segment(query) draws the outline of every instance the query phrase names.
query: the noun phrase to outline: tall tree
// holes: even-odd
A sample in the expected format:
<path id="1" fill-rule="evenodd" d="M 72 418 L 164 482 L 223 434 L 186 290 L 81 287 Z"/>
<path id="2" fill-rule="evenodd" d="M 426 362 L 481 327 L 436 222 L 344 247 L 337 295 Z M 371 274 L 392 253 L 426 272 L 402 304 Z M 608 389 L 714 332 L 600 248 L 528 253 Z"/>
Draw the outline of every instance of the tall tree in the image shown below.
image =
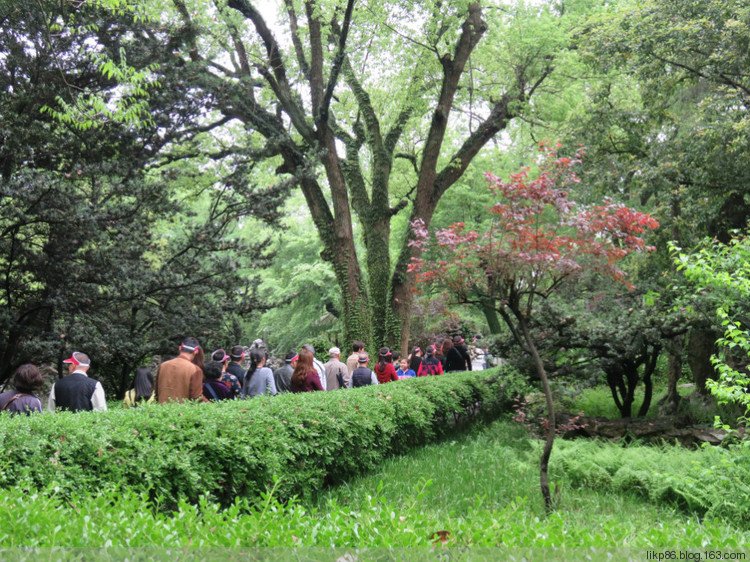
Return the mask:
<path id="1" fill-rule="evenodd" d="M 579 51 L 598 76 L 588 101 L 582 105 L 566 135 L 571 143 L 584 142 L 591 148 L 582 175 L 597 192 L 630 199 L 649 205 L 664 227 L 659 235 L 660 271 L 671 267 L 666 250 L 666 240 L 677 240 L 684 248 L 696 244 L 705 234 L 728 242 L 732 229 L 745 227 L 750 216 L 747 185 L 750 174 L 748 147 L 748 114 L 747 45 L 750 38 L 750 7 L 743 1 L 713 1 L 625 0 L 611 3 L 608 9 L 579 25 Z M 705 379 L 712 374 L 710 355 L 718 332 L 710 320 L 695 316 L 686 352 L 699 393 L 705 391 Z M 682 364 L 684 339 L 678 335 L 668 346 L 672 374 L 667 408 L 674 410 L 679 398 L 675 389 Z M 672 279 L 662 276 L 664 295 Z M 656 270 L 645 274 L 656 276 Z"/>
<path id="2" fill-rule="evenodd" d="M 257 216 L 273 222 L 280 192 L 255 187 L 241 161 L 232 167 L 226 182 L 217 183 L 218 167 L 210 168 L 210 176 L 193 168 L 184 171 L 154 157 L 179 134 L 182 139 L 186 122 L 194 121 L 202 106 L 178 89 L 179 68 L 164 77 L 166 87 L 150 99 L 151 122 L 140 129 L 99 116 L 99 126 L 86 128 L 79 123 L 43 110 L 61 99 L 73 107 L 79 94 L 95 92 L 103 101 L 120 94 L 120 87 L 86 52 L 99 49 L 115 58 L 126 47 L 136 68 L 146 68 L 151 61 L 151 43 L 134 39 L 132 18 L 119 19 L 89 3 L 77 7 L 59 2 L 4 2 L 0 40 L 0 123 L 0 366 L 1 383 L 21 361 L 58 363 L 75 347 L 88 351 L 94 360 L 97 375 L 104 377 L 108 392 L 123 392 L 134 367 L 155 352 L 174 352 L 174 344 L 188 333 L 203 335 L 229 332 L 232 311 L 245 312 L 262 307 L 250 269 L 266 266 L 269 256 L 263 243 L 244 243 L 234 234 L 238 219 Z M 51 25 L 60 20 L 71 25 L 52 34 Z M 179 179 L 190 175 L 190 187 L 181 187 Z"/>
<path id="3" fill-rule="evenodd" d="M 181 22 L 170 45 L 184 60 L 186 81 L 210 95 L 218 124 L 237 119 L 246 126 L 245 146 L 253 146 L 256 156 L 272 158 L 281 177 L 293 181 L 302 190 L 324 248 L 322 256 L 332 264 L 341 293 L 347 337 L 406 347 L 414 281 L 404 270 L 418 249 L 408 243 L 410 233 L 396 243 L 400 250 L 394 267 L 390 257 L 392 217 L 403 211 L 429 224 L 442 195 L 454 185 L 484 146 L 527 108 L 533 96 L 550 80 L 557 53 L 566 40 L 558 28 L 559 16 L 546 8 L 508 10 L 482 3 L 392 2 L 358 4 L 354 1 L 285 0 L 281 23 L 248 0 L 204 2 L 173 0 L 172 5 Z M 354 239 L 354 215 L 360 224 L 365 246 L 365 259 L 360 258 Z M 539 27 L 533 34 L 526 28 L 530 20 Z M 164 25 L 174 21 L 164 16 Z"/>

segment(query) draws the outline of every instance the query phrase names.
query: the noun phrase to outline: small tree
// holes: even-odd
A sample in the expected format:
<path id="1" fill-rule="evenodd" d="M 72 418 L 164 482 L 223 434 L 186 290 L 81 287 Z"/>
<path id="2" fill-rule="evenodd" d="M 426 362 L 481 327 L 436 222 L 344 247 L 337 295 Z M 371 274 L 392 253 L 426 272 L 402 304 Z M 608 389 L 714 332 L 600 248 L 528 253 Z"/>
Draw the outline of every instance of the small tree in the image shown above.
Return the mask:
<path id="1" fill-rule="evenodd" d="M 429 244 L 429 234 L 420 219 L 412 222 L 416 245 L 426 252 L 424 258 L 414 259 L 410 266 L 420 283 L 435 283 L 446 287 L 461 302 L 493 307 L 500 315 L 523 350 L 531 356 L 541 382 L 546 399 L 548 419 L 547 436 L 540 463 L 540 486 L 547 510 L 552 508 L 548 479 L 548 464 L 555 436 L 554 408 L 548 378 L 530 327 L 530 321 L 534 314 L 536 298 L 545 299 L 561 287 L 564 281 L 586 271 L 597 272 L 629 286 L 618 263 L 633 251 L 651 250 L 639 235 L 659 225 L 654 219 L 608 199 L 600 206 L 579 206 L 569 198 L 567 188 L 580 181 L 571 169 L 582 159 L 582 149 L 573 158 L 557 157 L 556 147 L 540 144 L 540 168 L 536 179 L 530 179 L 530 168 L 525 168 L 505 181 L 488 173 L 489 187 L 499 200 L 489 209 L 494 219 L 486 233 L 464 232 L 464 223 L 458 223 L 435 233 L 435 244 Z"/>
<path id="2" fill-rule="evenodd" d="M 671 245 L 670 250 L 678 270 L 683 272 L 686 280 L 694 291 L 685 293 L 683 304 L 695 309 L 708 300 L 715 308 L 717 318 L 724 330 L 724 335 L 717 340 L 718 352 L 710 358 L 718 374 L 717 380 L 706 380 L 706 386 L 720 404 L 737 403 L 745 409 L 745 419 L 750 415 L 750 394 L 747 390 L 750 385 L 750 376 L 747 365 L 750 354 L 750 321 L 746 304 L 750 295 L 750 239 L 747 234 L 736 235 L 726 244 L 707 238 L 690 254 L 682 253 L 679 247 Z M 697 299 L 701 304 L 694 304 Z"/>

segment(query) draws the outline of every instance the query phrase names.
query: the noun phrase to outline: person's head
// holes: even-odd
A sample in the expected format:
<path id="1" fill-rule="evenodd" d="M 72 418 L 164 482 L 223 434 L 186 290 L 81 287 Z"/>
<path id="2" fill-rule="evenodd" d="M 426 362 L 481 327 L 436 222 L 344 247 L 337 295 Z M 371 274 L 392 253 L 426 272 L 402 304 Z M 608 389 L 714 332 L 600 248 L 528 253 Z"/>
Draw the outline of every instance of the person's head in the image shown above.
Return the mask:
<path id="1" fill-rule="evenodd" d="M 301 346 L 303 350 L 307 350 L 314 358 L 315 353 L 315 349 L 314 349 L 313 345 L 309 344 L 305 344 Z"/>
<path id="2" fill-rule="evenodd" d="M 358 365 L 361 366 L 366 366 L 369 360 L 369 355 L 365 352 L 364 351 L 359 353 L 358 358 Z"/>
<path id="3" fill-rule="evenodd" d="M 287 353 L 285 357 L 285 364 L 289 364 L 292 365 L 293 363 L 296 364 L 297 353 L 292 351 L 292 352 Z"/>
<path id="4" fill-rule="evenodd" d="M 328 356 L 332 359 L 336 359 L 336 360 L 340 359 L 341 354 L 341 350 L 337 347 L 333 347 L 328 350 Z"/>
<path id="5" fill-rule="evenodd" d="M 63 361 L 64 364 L 68 364 L 69 373 L 76 371 L 87 372 L 90 366 L 90 360 L 87 354 L 80 352 L 76 351 L 72 353 L 71 357 Z"/>
<path id="6" fill-rule="evenodd" d="M 379 349 L 378 360 L 378 368 L 381 372 L 385 368 L 386 364 L 391 362 L 391 358 L 392 354 L 388 347 L 383 347 Z"/>
<path id="7" fill-rule="evenodd" d="M 421 348 L 416 346 L 413 349 L 412 353 L 414 356 L 421 357 L 423 354 L 423 352 Z"/>
<path id="8" fill-rule="evenodd" d="M 425 351 L 426 356 L 431 357 L 435 355 L 436 349 L 434 345 L 428 345 Z"/>
<path id="9" fill-rule="evenodd" d="M 363 351 L 365 346 L 364 342 L 359 341 L 355 341 L 354 343 L 353 341 L 353 353 L 358 353 Z"/>
<path id="10" fill-rule="evenodd" d="M 314 371 L 313 362 L 313 354 L 303 346 L 299 353 L 291 380 L 296 385 L 301 385 L 309 372 Z"/>
<path id="11" fill-rule="evenodd" d="M 252 376 L 257 369 L 265 364 L 265 353 L 261 350 L 256 348 L 250 351 L 250 360 L 251 364 L 246 374 L 247 381 Z"/>
<path id="12" fill-rule="evenodd" d="M 396 365 L 400 364 L 400 353 L 396 351 L 393 351 L 392 354 L 391 359 L 395 366 Z"/>
<path id="13" fill-rule="evenodd" d="M 457 346 L 464 343 L 464 339 L 459 335 L 455 335 L 452 340 L 453 346 Z"/>
<path id="14" fill-rule="evenodd" d="M 231 361 L 239 363 L 241 362 L 245 355 L 245 350 L 243 346 L 239 345 L 236 345 L 231 348 L 230 353 L 230 357 Z"/>
<path id="15" fill-rule="evenodd" d="M 136 399 L 146 399 L 150 398 L 153 392 L 154 375 L 149 367 L 145 366 L 139 366 L 135 372 L 134 383 L 135 395 Z"/>
<path id="16" fill-rule="evenodd" d="M 222 370 L 225 371 L 229 361 L 230 357 L 223 349 L 218 349 L 211 353 L 211 360 L 218 362 L 222 365 Z"/>
<path id="17" fill-rule="evenodd" d="M 185 337 L 182 341 L 179 347 L 179 352 L 180 356 L 196 364 L 200 363 L 201 368 L 204 361 L 203 352 L 197 339 L 193 337 Z"/>
<path id="18" fill-rule="evenodd" d="M 205 364 L 203 371 L 205 378 L 209 380 L 217 380 L 221 378 L 223 367 L 222 363 L 215 361 L 210 361 Z"/>
<path id="19" fill-rule="evenodd" d="M 402 358 L 401 360 L 400 358 L 400 369 L 404 372 L 406 372 L 407 371 L 409 367 L 409 363 L 407 359 L 406 358 Z"/>
<path id="20" fill-rule="evenodd" d="M 447 354 L 448 351 L 453 347 L 454 347 L 453 342 L 453 340 L 449 338 L 445 338 L 443 341 L 441 351 L 443 355 Z"/>
<path id="21" fill-rule="evenodd" d="M 23 364 L 16 369 L 13 378 L 13 385 L 19 392 L 26 393 L 31 393 L 41 388 L 43 384 L 43 378 L 38 368 L 32 364 Z"/>

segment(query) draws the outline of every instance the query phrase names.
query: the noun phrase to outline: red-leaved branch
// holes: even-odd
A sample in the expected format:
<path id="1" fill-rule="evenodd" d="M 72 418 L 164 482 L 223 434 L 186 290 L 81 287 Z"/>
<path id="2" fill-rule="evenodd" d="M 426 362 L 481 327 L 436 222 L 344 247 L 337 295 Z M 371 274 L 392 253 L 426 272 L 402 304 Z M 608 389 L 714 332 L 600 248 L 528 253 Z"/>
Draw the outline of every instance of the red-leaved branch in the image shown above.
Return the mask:
<path id="1" fill-rule="evenodd" d="M 507 294 L 548 294 L 566 277 L 589 270 L 606 275 L 629 286 L 618 263 L 632 252 L 651 251 L 641 236 L 644 232 L 658 227 L 657 221 L 649 216 L 608 199 L 596 206 L 579 205 L 569 197 L 568 187 L 580 181 L 572 169 L 582 161 L 583 149 L 572 158 L 556 156 L 557 147 L 541 144 L 542 158 L 538 175 L 531 180 L 528 167 L 513 175 L 506 181 L 487 173 L 490 188 L 498 200 L 488 211 L 492 216 L 491 226 L 484 232 L 467 231 L 463 222 L 438 231 L 431 237 L 420 218 L 411 223 L 415 239 L 410 243 L 421 250 L 421 257 L 413 258 L 409 268 L 421 283 L 437 283 L 454 292 L 460 300 L 465 300 L 469 293 L 477 291 L 503 300 Z"/>

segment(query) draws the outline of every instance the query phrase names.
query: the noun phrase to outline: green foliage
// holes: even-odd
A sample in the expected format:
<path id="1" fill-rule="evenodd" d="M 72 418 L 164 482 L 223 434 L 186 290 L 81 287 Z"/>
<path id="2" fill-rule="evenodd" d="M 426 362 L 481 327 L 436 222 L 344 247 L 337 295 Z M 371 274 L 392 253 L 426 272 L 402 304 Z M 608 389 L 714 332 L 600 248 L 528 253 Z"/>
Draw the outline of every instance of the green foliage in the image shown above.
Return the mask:
<path id="1" fill-rule="evenodd" d="M 561 444 L 556 458 L 555 477 L 569 480 L 572 485 L 633 493 L 655 503 L 670 505 L 687 512 L 694 512 L 706 518 L 720 517 L 744 525 L 750 520 L 750 487 L 747 483 L 750 472 L 750 447 L 733 446 L 728 449 L 709 447 L 689 452 L 678 446 L 647 447 L 637 446 L 622 447 L 621 445 L 579 440 Z"/>
<path id="2" fill-rule="evenodd" d="M 272 487 L 280 499 L 309 494 L 327 482 L 338 482 L 353 473 L 371 469 L 388 455 L 399 453 L 452 431 L 455 426 L 481 418 L 492 418 L 507 410 L 513 395 L 523 391 L 512 371 L 495 371 L 425 378 L 338 392 L 260 397 L 251 400 L 213 404 L 154 405 L 105 413 L 60 414 L 0 419 L 0 434 L 5 453 L 0 469 L 0 488 L 19 484 L 32 490 L 53 483 L 63 494 L 86 493 L 104 489 L 126 488 L 173 506 L 182 499 L 193 503 L 203 494 L 227 506 L 238 497 L 255 498 Z"/>
<path id="3" fill-rule="evenodd" d="M 287 189 L 281 186 L 259 188 L 245 154 L 219 164 L 210 159 L 215 146 L 194 130 L 187 132 L 185 123 L 203 113 L 202 101 L 180 87 L 182 69 L 164 63 L 171 58 L 158 34 L 144 35 L 130 15 L 101 11 L 99 3 L 86 2 L 72 12 L 70 3 L 22 1 L 7 10 L 0 39 L 0 83 L 0 219 L 0 383 L 24 361 L 57 365 L 73 348 L 88 352 L 93 360 L 92 374 L 103 381 L 108 397 L 119 396 L 127 389 L 135 366 L 149 362 L 153 354 L 174 353 L 177 342 L 187 335 L 220 340 L 238 339 L 237 319 L 268 306 L 257 297 L 257 272 L 268 264 L 272 253 L 261 234 L 248 241 L 237 236 L 240 222 L 256 228 L 260 221 L 273 225 Z M 85 104 L 89 92 L 127 96 L 127 86 L 116 84 L 130 66 L 149 75 L 158 64 L 164 88 L 148 96 L 149 119 L 138 128 L 100 116 L 101 125 L 83 133 L 75 123 L 54 118 L 44 111 L 59 96 Z M 47 34 L 49 21 L 60 21 L 77 30 Z M 196 152 L 202 156 L 189 165 L 174 162 Z M 103 75 L 98 65 L 104 64 L 112 76 Z M 117 63 L 110 67 L 101 61 L 108 57 Z M 170 155 L 160 157 L 160 151 L 171 148 Z M 101 97 L 92 93 L 97 103 L 105 103 Z"/>
<path id="4" fill-rule="evenodd" d="M 750 330 L 748 326 L 748 311 L 745 304 L 750 294 L 750 238 L 746 235 L 735 235 L 727 245 L 707 238 L 691 254 L 681 253 L 680 248 L 674 245 L 669 246 L 676 266 L 684 275 L 689 287 L 685 290 L 685 306 L 692 306 L 696 302 L 711 302 L 716 310 L 716 320 L 721 323 L 724 334 L 718 341 L 719 353 L 711 358 L 719 375 L 718 380 L 710 380 L 705 384 L 721 404 L 738 404 L 745 408 L 745 417 L 750 413 L 750 396 L 747 391 L 750 380 L 746 366 L 750 357 Z"/>
<path id="5" fill-rule="evenodd" d="M 565 486 L 560 511 L 544 518 L 541 503 L 527 500 L 536 492 L 534 447 L 522 429 L 508 422 L 498 422 L 475 432 L 412 451 L 408 456 L 390 457 L 380 467 L 350 475 L 345 484 L 326 490 L 307 503 L 297 498 L 282 503 L 273 492 L 252 503 L 243 497 L 222 509 L 203 496 L 195 505 L 181 500 L 173 512 L 165 513 L 149 502 L 147 495 L 130 492 L 67 496 L 50 489 L 28 492 L 16 487 L 5 491 L 6 509 L 0 510 L 0 547 L 77 547 L 108 546 L 107 556 L 121 558 L 138 553 L 127 549 L 149 547 L 148 556 L 157 559 L 174 559 L 166 549 L 180 548 L 180 558 L 227 557 L 226 547 L 320 547 L 304 553 L 311 559 L 348 555 L 349 551 L 334 551 L 330 548 L 384 547 L 383 551 L 369 551 L 367 556 L 387 552 L 391 558 L 399 547 L 424 547 L 422 551 L 411 548 L 408 553 L 410 560 L 421 553 L 433 560 L 437 531 L 447 531 L 445 547 L 472 546 L 471 556 L 483 556 L 478 547 L 496 547 L 488 553 L 496 559 L 498 545 L 513 547 L 678 547 L 682 548 L 737 547 L 747 544 L 749 534 L 718 520 L 702 520 L 644 502 L 636 495 L 602 487 L 592 490 Z M 13 559 L 20 551 L 0 551 L 4 559 Z M 566 561 L 574 551 L 566 551 Z"/>

